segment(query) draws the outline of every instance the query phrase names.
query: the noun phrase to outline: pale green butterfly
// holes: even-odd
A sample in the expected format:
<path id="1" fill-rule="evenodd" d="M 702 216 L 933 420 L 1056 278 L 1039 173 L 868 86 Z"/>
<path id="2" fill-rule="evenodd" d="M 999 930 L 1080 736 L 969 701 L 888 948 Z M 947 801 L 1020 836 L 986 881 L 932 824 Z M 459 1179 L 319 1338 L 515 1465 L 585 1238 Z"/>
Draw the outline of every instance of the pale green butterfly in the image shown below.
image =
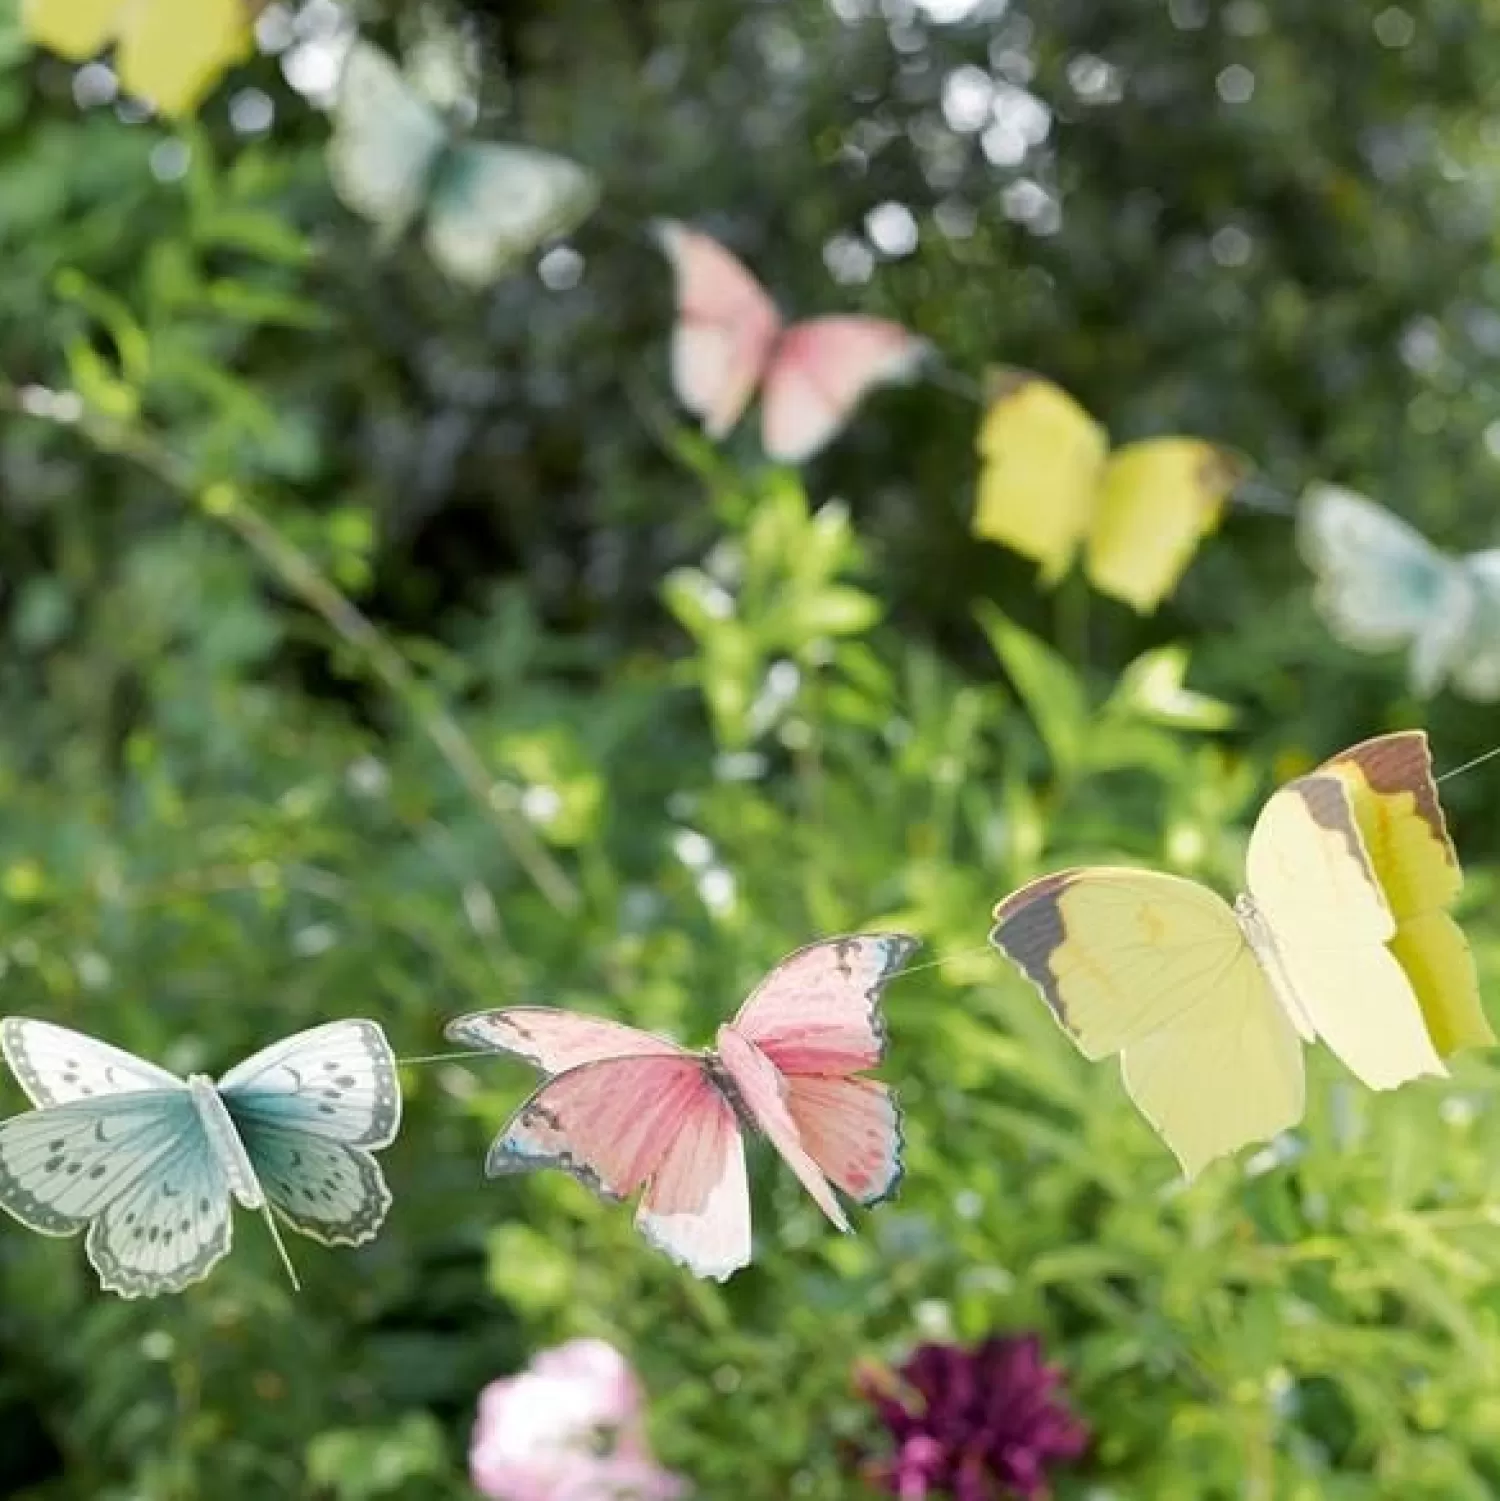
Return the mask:
<path id="1" fill-rule="evenodd" d="M 293 1229 L 327 1245 L 358 1246 L 375 1237 L 392 1200 L 372 1151 L 389 1145 L 399 1129 L 401 1102 L 395 1059 L 379 1025 L 367 1020 L 336 1021 L 296 1034 L 244 1060 L 216 1083 L 199 1074 L 185 1081 L 122 1050 L 54 1024 L 11 1016 L 0 1022 L 0 1050 L 37 1109 L 0 1122 L 0 1206 L 32 1230 L 65 1237 L 87 1228 L 86 1252 L 105 1289 L 129 1298 L 174 1292 L 204 1277 L 231 1247 L 231 1200 L 265 1213 L 295 1286 L 296 1279 L 276 1231 L 272 1210 Z"/>
<path id="2" fill-rule="evenodd" d="M 327 152 L 335 190 L 350 208 L 376 225 L 382 244 L 394 243 L 425 211 L 424 243 L 436 264 L 456 281 L 474 289 L 486 285 L 550 237 L 570 232 L 592 212 L 600 196 L 594 175 L 567 158 L 526 146 L 457 139 L 443 117 L 384 52 L 362 40 L 355 40 L 345 61 L 334 109 L 334 130 Z"/>
<path id="3" fill-rule="evenodd" d="M 1500 549 L 1453 557 L 1440 551 L 1404 521 L 1367 498 L 1340 487 L 1318 483 L 1304 493 L 1298 519 L 1299 544 L 1305 559 L 1320 578 L 1314 602 L 1335 636 L 1351 647 L 1372 652 L 1410 646 L 1409 676 L 1414 693 L 1428 698 L 1449 680 L 1457 693 L 1481 703 L 1500 699 Z"/>

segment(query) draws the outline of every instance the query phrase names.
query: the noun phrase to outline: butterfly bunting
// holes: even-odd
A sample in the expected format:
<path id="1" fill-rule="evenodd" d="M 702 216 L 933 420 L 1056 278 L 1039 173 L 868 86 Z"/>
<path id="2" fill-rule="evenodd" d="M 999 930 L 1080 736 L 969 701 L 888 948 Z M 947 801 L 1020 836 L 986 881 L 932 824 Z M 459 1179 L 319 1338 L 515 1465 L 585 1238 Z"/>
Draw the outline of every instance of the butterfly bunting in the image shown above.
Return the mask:
<path id="1" fill-rule="evenodd" d="M 298 1034 L 253 1055 L 214 1083 L 202 1075 L 182 1080 L 166 1070 L 83 1034 L 39 1020 L 11 1016 L 0 1022 L 0 1049 L 36 1109 L 0 1122 L 0 1207 L 39 1233 L 66 1237 L 86 1230 L 85 1250 L 104 1288 L 127 1298 L 177 1292 L 206 1276 L 231 1248 L 231 1201 L 278 1218 L 300 1234 L 330 1246 L 358 1246 L 374 1238 L 385 1218 L 391 1198 L 373 1153 L 392 1143 L 399 1127 L 401 1100 L 394 1058 L 379 1026 L 365 1020 L 335 1021 Z"/>
<path id="2" fill-rule="evenodd" d="M 693 1053 L 666 1039 L 612 1021 L 544 1008 L 513 1008 L 468 1015 L 449 1024 L 449 1040 L 520 1056 L 549 1076 L 494 1140 L 485 1163 L 489 1177 L 547 1167 L 561 1167 L 603 1197 L 619 1201 L 640 1193 L 635 1223 L 648 1241 L 699 1276 L 723 1280 L 751 1260 L 750 1202 L 743 1139 L 751 1130 L 766 1135 L 829 1220 L 844 1232 L 850 1224 L 834 1190 L 867 1207 L 893 1194 L 901 1174 L 900 1114 L 890 1087 L 863 1075 L 885 1055 L 885 1032 L 879 1009 L 883 988 L 919 945 L 901 935 L 861 935 L 818 942 L 781 961 L 730 1022 L 719 1028 L 715 1050 Z"/>

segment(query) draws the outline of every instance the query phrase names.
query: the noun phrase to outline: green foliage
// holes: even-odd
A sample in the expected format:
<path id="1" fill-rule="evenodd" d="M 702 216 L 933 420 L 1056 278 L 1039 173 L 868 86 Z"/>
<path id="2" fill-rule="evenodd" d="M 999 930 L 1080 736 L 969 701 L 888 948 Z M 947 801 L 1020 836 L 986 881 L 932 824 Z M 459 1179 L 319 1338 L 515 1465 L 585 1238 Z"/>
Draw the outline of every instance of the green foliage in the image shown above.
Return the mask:
<path id="1" fill-rule="evenodd" d="M 1209 545 L 1168 613 L 1144 625 L 1069 582 L 1049 600 L 1017 561 L 967 539 L 974 411 L 942 389 L 886 394 L 803 481 L 639 418 L 663 372 L 664 274 L 602 220 L 579 236 L 589 274 L 570 289 L 519 276 L 476 303 L 438 285 L 416 246 L 382 258 L 331 196 L 318 151 L 325 127 L 265 57 L 238 74 L 190 133 L 73 106 L 71 70 L 24 47 L 0 16 L 0 338 L 4 338 L 0 913 L 5 1009 L 82 1027 L 179 1069 L 220 1070 L 275 1035 L 337 1015 L 378 1016 L 404 1055 L 437 1053 L 446 1017 L 499 1003 L 572 1005 L 702 1041 L 772 962 L 815 935 L 888 925 L 920 935 L 931 963 L 890 989 L 891 1061 L 907 1112 L 910 1169 L 900 1198 L 839 1239 L 767 1154 L 754 1157 L 756 1264 L 725 1286 L 695 1283 L 641 1243 L 628 1218 L 559 1175 L 485 1183 L 484 1145 L 533 1080 L 503 1060 L 408 1067 L 407 1128 L 385 1160 L 397 1203 L 380 1241 L 356 1254 L 292 1245 L 307 1290 L 292 1295 L 259 1224 L 242 1216 L 233 1258 L 182 1298 L 144 1305 L 100 1298 L 77 1247 L 0 1225 L 0 1492 L 37 1501 L 459 1498 L 476 1393 L 541 1345 L 584 1332 L 619 1341 L 648 1385 L 658 1452 L 711 1499 L 847 1501 L 881 1442 L 851 1380 L 856 1362 L 895 1361 L 917 1338 L 1040 1328 L 1098 1442 L 1062 1498 L 1486 1498 L 1500 1488 L 1500 1128 L 1491 1060 L 1461 1059 L 1451 1082 L 1371 1097 L 1319 1062 L 1305 1128 L 1186 1189 L 1106 1066 L 1087 1066 L 984 940 L 994 900 L 1038 871 L 1081 860 L 1141 861 L 1235 888 L 1249 819 L 1274 780 L 1359 737 L 1419 718 L 1392 659 L 1351 659 L 1316 629 L 1284 520 L 1240 515 Z M 1492 20 L 1466 0 L 1385 9 L 1114 0 L 995 8 L 943 26 L 934 6 L 565 3 L 510 6 L 484 36 L 497 129 L 574 151 L 600 170 L 617 207 L 731 222 L 776 290 L 809 309 L 834 303 L 822 262 L 879 270 L 838 297 L 913 320 L 967 370 L 998 357 L 1062 378 L 1121 435 L 1183 427 L 1239 444 L 1288 489 L 1315 475 L 1363 484 L 1459 547 L 1484 543 L 1494 471 L 1493 229 L 1487 199 Z M 1500 975 L 1500 856 L 1488 769 L 1445 787 L 1469 866 L 1468 919 L 1487 987 Z M 1048 134 L 1026 152 L 942 114 L 962 67 L 1049 104 Z M 1494 716 L 1446 701 L 1430 711 L 1439 760 L 1451 766 L 1493 743 Z M 919 249 L 876 256 L 865 215 L 885 202 L 910 206 Z M 269 137 L 237 134 L 225 102 L 254 84 L 277 108 Z"/>

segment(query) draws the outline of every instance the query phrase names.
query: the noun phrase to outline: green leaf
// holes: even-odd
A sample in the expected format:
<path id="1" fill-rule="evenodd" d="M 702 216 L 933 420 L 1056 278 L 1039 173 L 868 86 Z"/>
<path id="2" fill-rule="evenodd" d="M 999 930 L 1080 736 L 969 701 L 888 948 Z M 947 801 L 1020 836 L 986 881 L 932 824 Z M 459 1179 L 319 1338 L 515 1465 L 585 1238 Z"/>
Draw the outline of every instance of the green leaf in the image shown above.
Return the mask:
<path id="1" fill-rule="evenodd" d="M 851 586 L 829 585 L 796 605 L 793 620 L 798 639 L 796 644 L 802 644 L 808 638 L 820 636 L 854 636 L 869 630 L 881 617 L 880 603 L 872 596 Z"/>
<path id="2" fill-rule="evenodd" d="M 1183 687 L 1189 663 L 1188 648 L 1180 645 L 1168 645 L 1143 654 L 1128 665 L 1106 707 L 1105 713 L 1133 714 L 1177 729 L 1216 730 L 1227 728 L 1236 722 L 1238 714 L 1234 706 Z"/>
<path id="3" fill-rule="evenodd" d="M 992 603 L 984 600 L 975 608 L 980 624 L 1033 720 L 1059 774 L 1068 775 L 1079 765 L 1088 726 L 1088 707 L 1084 689 L 1071 668 L 1057 652 L 1012 622 Z"/>

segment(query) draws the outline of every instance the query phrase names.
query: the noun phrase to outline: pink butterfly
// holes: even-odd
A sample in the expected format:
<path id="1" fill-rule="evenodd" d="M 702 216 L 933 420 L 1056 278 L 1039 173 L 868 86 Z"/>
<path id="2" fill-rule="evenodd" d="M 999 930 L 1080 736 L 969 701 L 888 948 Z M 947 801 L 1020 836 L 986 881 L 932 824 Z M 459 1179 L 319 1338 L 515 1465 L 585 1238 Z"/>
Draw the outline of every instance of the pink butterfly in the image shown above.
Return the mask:
<path id="1" fill-rule="evenodd" d="M 881 1061 L 886 1039 L 878 1008 L 883 987 L 919 944 L 901 935 L 861 935 L 815 943 L 784 959 L 750 996 L 732 1022 L 719 1027 L 716 1050 L 692 1053 L 661 1037 L 604 1019 L 549 1008 L 514 1008 L 474 1014 L 450 1022 L 445 1035 L 456 1042 L 517 1054 L 552 1076 L 527 1100 L 492 1144 L 485 1165 L 489 1177 L 541 1167 L 560 1167 L 606 1198 L 619 1201 L 643 1189 L 635 1221 L 647 1240 L 698 1275 L 723 1280 L 751 1260 L 750 1203 L 742 1133 L 757 1128 L 767 1136 L 832 1223 L 846 1232 L 850 1227 L 832 1187 L 869 1206 L 891 1195 L 902 1173 L 898 1106 L 888 1086 L 858 1074 Z"/>
<path id="2" fill-rule="evenodd" d="M 678 313 L 672 348 L 673 381 L 681 404 L 701 419 L 710 438 L 721 439 L 738 423 L 758 386 L 761 390 L 763 443 L 769 458 L 799 464 L 814 455 L 839 431 L 870 387 L 911 377 L 931 347 L 895 322 L 864 317 L 821 317 L 786 326 L 762 285 L 732 254 L 711 237 L 669 220 L 654 226 L 658 239 L 676 273 Z"/>

